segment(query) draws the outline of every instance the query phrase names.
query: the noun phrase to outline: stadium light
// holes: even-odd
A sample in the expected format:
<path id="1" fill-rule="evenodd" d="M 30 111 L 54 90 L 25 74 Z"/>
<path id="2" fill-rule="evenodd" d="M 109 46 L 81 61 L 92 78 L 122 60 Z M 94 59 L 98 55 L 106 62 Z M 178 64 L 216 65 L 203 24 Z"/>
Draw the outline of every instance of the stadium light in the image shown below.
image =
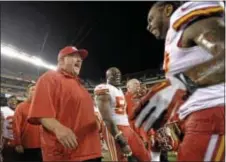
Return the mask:
<path id="1" fill-rule="evenodd" d="M 1 55 L 2 55 L 13 58 L 17 59 L 33 64 L 33 65 L 41 67 L 52 70 L 56 70 L 58 68 L 54 65 L 48 64 L 48 63 L 44 61 L 40 58 L 33 56 L 27 54 L 21 51 L 16 50 L 15 48 L 10 45 L 2 44 L 1 45 Z"/>

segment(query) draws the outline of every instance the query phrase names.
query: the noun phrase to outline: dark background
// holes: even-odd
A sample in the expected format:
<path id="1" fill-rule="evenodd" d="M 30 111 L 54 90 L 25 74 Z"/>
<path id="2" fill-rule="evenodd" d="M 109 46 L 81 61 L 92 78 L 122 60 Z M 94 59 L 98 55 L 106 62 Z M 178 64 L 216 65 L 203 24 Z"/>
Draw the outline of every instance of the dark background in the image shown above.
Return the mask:
<path id="1" fill-rule="evenodd" d="M 89 52 L 89 57 L 84 63 L 81 74 L 82 77 L 93 79 L 95 80 L 103 77 L 106 69 L 112 66 L 120 68 L 123 74 L 138 72 L 148 69 L 160 69 L 162 64 L 164 45 L 162 41 L 158 41 L 146 30 L 147 22 L 147 16 L 149 8 L 155 2 L 1 2 L 1 41 L 14 46 L 23 50 L 30 55 L 36 55 L 52 64 L 57 64 L 56 60 L 59 49 L 71 44 L 75 45 L 79 48 L 86 48 Z"/>

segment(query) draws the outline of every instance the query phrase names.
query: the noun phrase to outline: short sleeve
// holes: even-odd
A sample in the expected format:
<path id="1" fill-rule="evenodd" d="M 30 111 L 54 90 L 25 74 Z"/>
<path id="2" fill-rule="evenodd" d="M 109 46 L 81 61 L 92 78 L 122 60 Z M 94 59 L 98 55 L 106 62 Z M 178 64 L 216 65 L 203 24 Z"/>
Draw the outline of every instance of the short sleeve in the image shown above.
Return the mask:
<path id="1" fill-rule="evenodd" d="M 201 2 L 190 2 L 184 3 L 181 7 L 177 9 L 171 17 L 171 23 L 173 27 L 176 31 L 178 31 L 182 28 L 185 27 L 193 21 L 194 21 L 199 18 L 202 17 L 218 15 L 218 14 L 223 15 L 224 11 L 224 9 L 220 4 L 219 2 L 215 1 L 205 1 Z"/>
<path id="2" fill-rule="evenodd" d="M 39 79 L 36 85 L 35 92 L 32 101 L 28 117 L 28 122 L 32 124 L 40 124 L 40 118 L 54 118 L 56 117 L 56 113 L 54 105 L 54 96 L 56 88 L 55 83 L 54 76 L 56 76 L 57 75 L 53 73 L 55 72 L 48 72 L 39 78 Z"/>

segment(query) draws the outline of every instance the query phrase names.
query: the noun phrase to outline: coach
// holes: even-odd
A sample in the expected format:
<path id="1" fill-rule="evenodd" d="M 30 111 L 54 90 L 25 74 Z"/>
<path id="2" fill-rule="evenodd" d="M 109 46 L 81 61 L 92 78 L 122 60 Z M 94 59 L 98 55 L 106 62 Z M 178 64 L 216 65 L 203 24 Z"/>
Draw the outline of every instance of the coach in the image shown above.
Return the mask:
<path id="1" fill-rule="evenodd" d="M 99 134 L 93 107 L 94 105 L 91 97 L 86 89 L 81 84 L 78 76 L 82 65 L 82 61 L 87 57 L 88 53 L 85 49 L 78 50 L 77 47 L 67 46 L 58 53 L 58 64 L 57 71 L 49 71 L 42 75 L 37 82 L 36 89 L 29 114 L 28 121 L 33 124 L 42 124 L 41 135 L 41 144 L 44 161 L 101 161 L 101 147 Z"/>

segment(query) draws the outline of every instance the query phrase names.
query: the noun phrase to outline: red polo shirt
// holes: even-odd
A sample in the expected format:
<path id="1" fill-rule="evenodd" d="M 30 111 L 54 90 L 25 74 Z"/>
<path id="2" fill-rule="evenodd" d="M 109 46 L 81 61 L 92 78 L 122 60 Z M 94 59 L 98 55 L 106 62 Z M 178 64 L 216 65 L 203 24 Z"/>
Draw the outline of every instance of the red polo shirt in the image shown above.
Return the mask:
<path id="1" fill-rule="evenodd" d="M 38 126 L 32 125 L 27 122 L 28 112 L 29 112 L 30 104 L 28 101 L 24 101 L 17 106 L 14 116 L 14 123 L 13 121 L 14 129 L 14 139 L 15 145 L 21 145 L 25 148 L 40 148 L 40 127 Z"/>
<path id="2" fill-rule="evenodd" d="M 126 108 L 129 121 L 130 125 L 130 126 L 141 138 L 144 142 L 149 142 L 147 133 L 141 128 L 136 128 L 135 125 L 135 120 L 131 120 L 130 118 L 132 115 L 134 111 L 136 100 L 135 102 L 134 95 L 132 93 L 128 92 L 126 92 L 125 97 L 127 103 L 127 107 Z"/>
<path id="3" fill-rule="evenodd" d="M 94 111 L 94 105 L 91 97 L 88 92 L 80 83 L 79 79 L 68 74 L 62 71 L 47 71 L 44 75 L 40 77 L 36 85 L 36 90 L 32 102 L 28 120 L 32 123 L 37 124 L 37 119 L 44 118 L 53 118 L 57 119 L 60 123 L 69 128 L 74 132 L 77 138 L 78 143 L 78 147 L 75 149 L 67 149 L 62 146 L 58 141 L 54 134 L 50 132 L 43 128 L 41 132 L 41 142 L 43 153 L 43 157 L 44 161 L 62 161 L 66 160 L 77 161 L 82 161 L 95 158 L 101 157 L 101 146 L 99 134 Z"/>

